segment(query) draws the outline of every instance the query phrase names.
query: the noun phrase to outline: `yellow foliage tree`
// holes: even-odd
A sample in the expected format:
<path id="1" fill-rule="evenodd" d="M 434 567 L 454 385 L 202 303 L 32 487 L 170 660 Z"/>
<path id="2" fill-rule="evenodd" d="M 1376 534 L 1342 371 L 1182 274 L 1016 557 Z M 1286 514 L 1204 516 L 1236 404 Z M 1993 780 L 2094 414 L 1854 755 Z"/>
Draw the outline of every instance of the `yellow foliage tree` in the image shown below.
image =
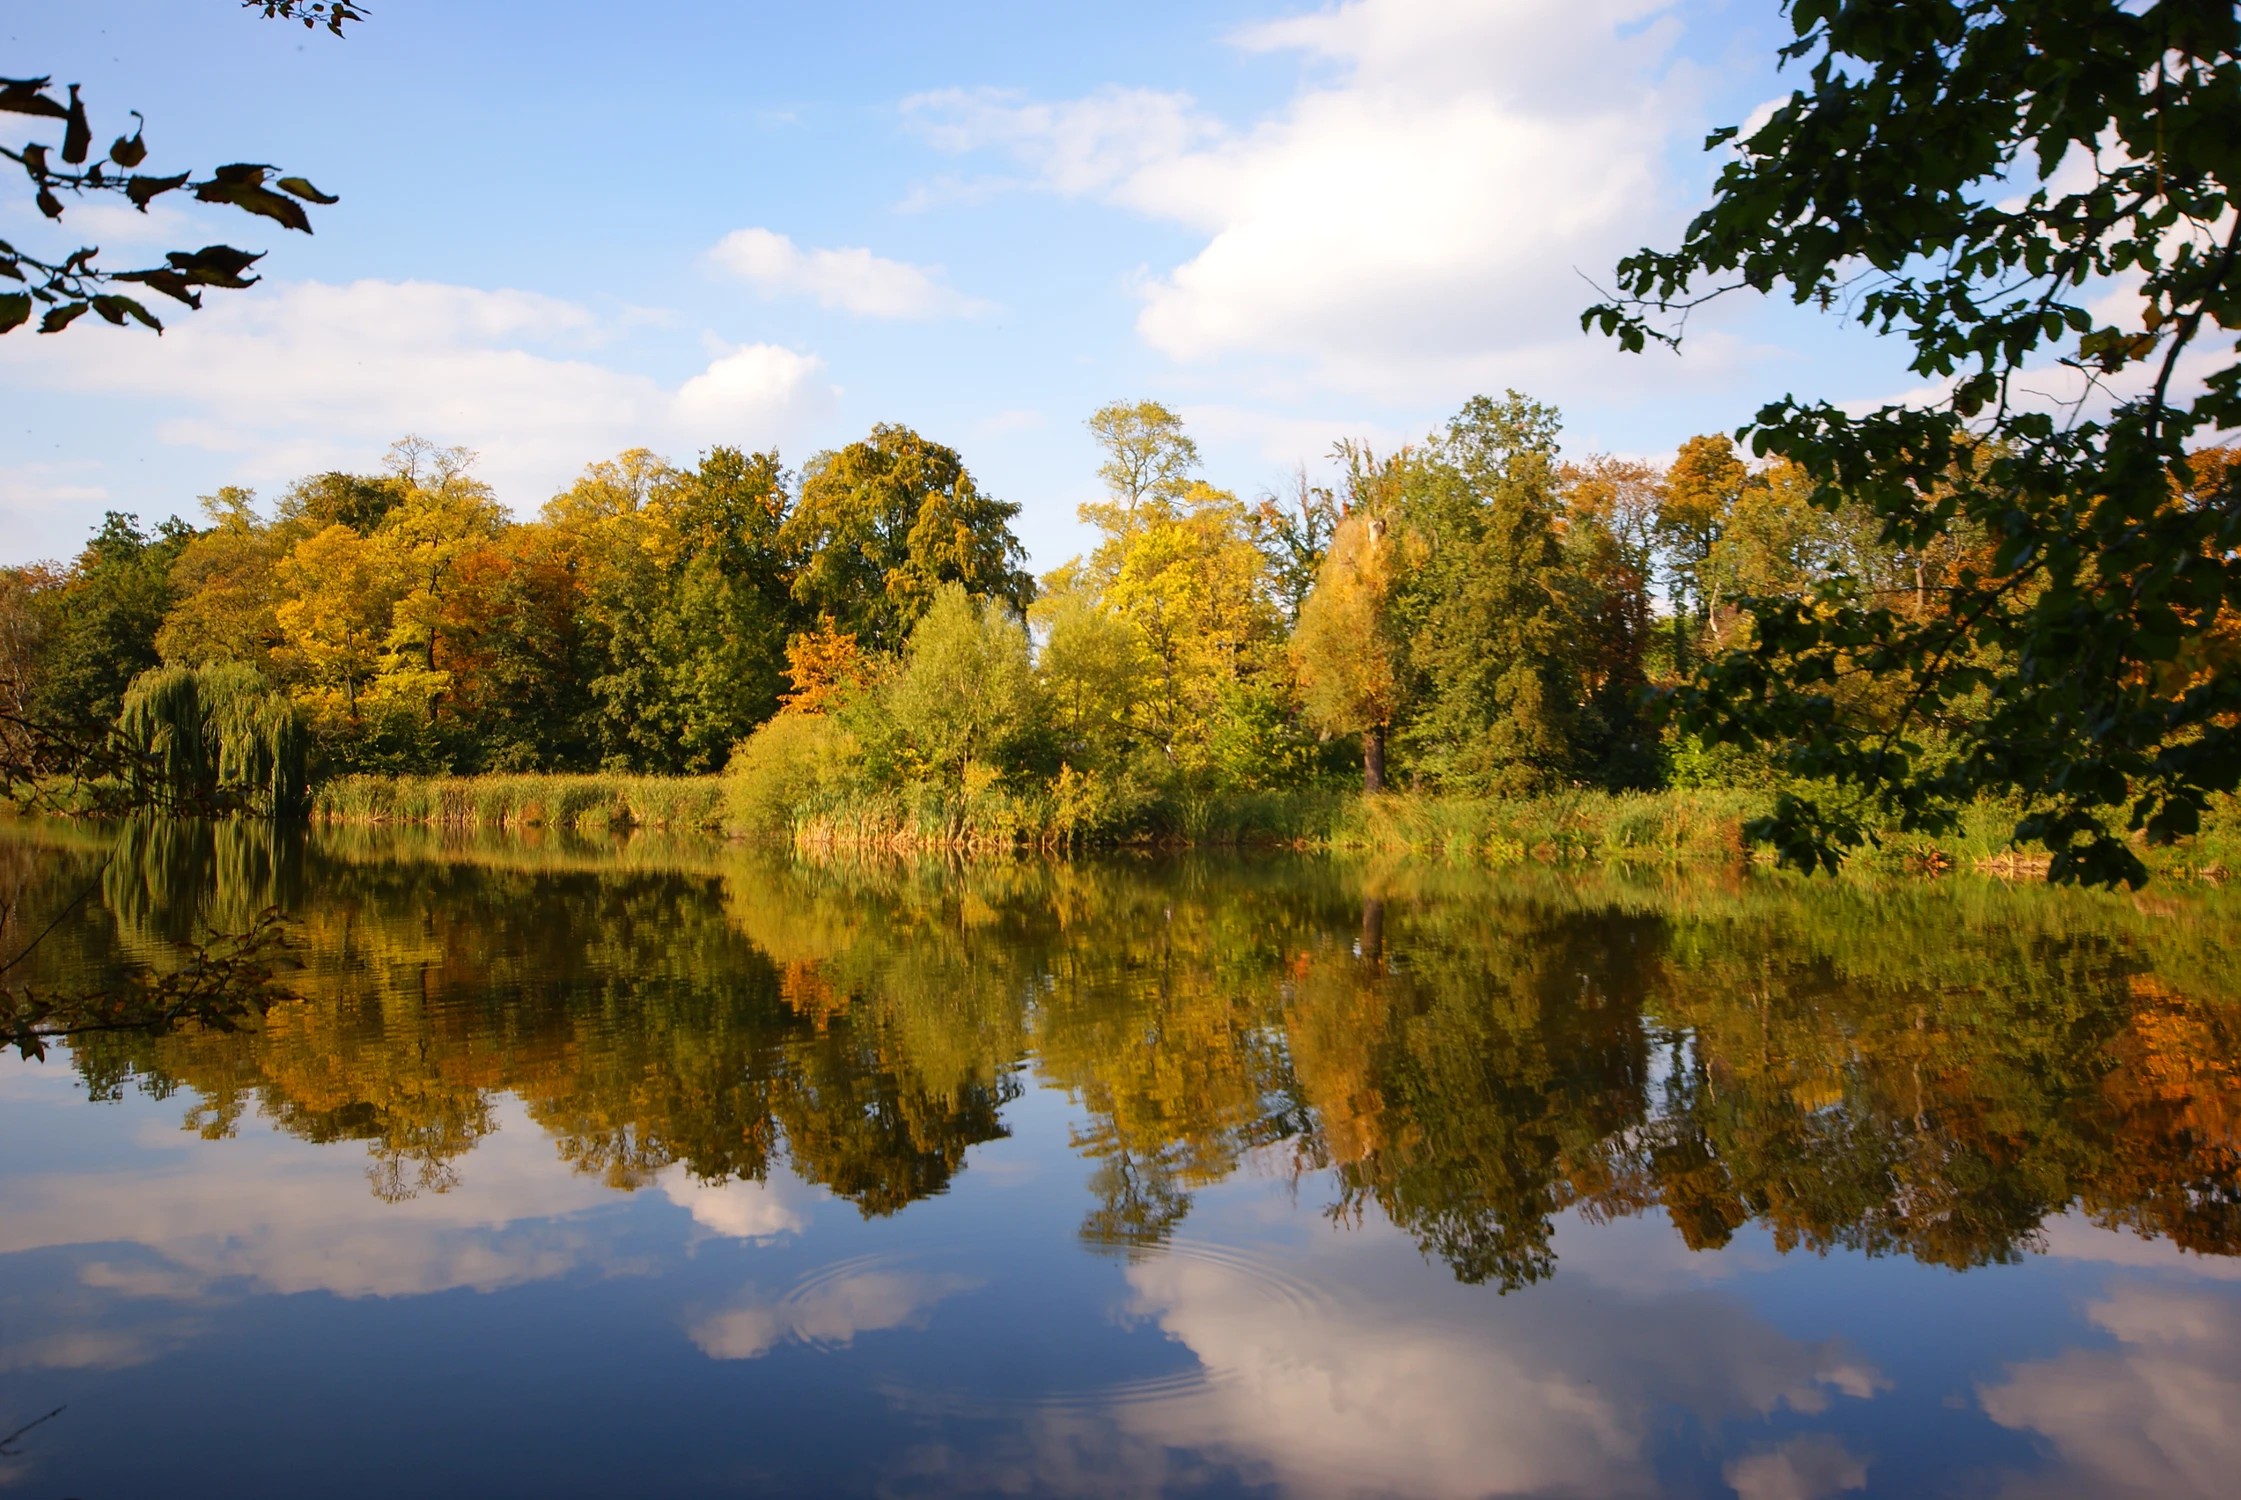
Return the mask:
<path id="1" fill-rule="evenodd" d="M 1331 733 L 1361 736 L 1365 792 L 1384 790 L 1386 736 L 1405 705 L 1405 635 L 1394 617 L 1395 586 L 1402 567 L 1403 540 L 1387 516 L 1358 509 L 1337 526 L 1314 588 L 1303 604 L 1290 646 L 1306 715 L 1317 728 Z"/>
<path id="2" fill-rule="evenodd" d="M 157 631 L 155 645 L 166 664 L 197 667 L 222 661 L 243 661 L 270 673 L 277 669 L 272 653 L 281 640 L 275 610 L 278 599 L 275 566 L 296 538 L 297 528 L 268 525 L 255 513 L 253 491 L 228 485 L 200 502 L 213 525 L 188 543 L 171 569 L 171 583 L 178 599 Z"/>
<path id="3" fill-rule="evenodd" d="M 1193 769 L 1202 758 L 1215 709 L 1225 689 L 1264 672 L 1276 660 L 1280 623 L 1266 587 L 1267 557 L 1255 546 L 1248 509 L 1228 492 L 1194 482 L 1177 513 L 1141 522 L 1131 535 L 1111 537 L 1098 554 L 1112 566 L 1106 604 L 1136 627 L 1148 657 L 1147 690 L 1138 707 L 1139 722 L 1178 765 Z"/>
<path id="4" fill-rule="evenodd" d="M 339 523 L 302 540 L 275 570 L 284 597 L 275 610 L 283 660 L 302 680 L 294 695 L 317 728 L 357 722 L 362 692 L 378 672 L 390 626 L 391 608 L 400 591 L 388 550 Z"/>

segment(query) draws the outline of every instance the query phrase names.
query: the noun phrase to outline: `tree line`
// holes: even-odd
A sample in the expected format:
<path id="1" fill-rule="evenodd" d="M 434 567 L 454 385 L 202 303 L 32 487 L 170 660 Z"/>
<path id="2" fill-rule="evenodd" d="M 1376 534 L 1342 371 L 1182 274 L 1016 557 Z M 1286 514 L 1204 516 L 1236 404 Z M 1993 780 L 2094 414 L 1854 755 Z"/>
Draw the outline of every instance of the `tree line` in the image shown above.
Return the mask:
<path id="1" fill-rule="evenodd" d="M 1079 512 L 1097 538 L 1091 550 L 1034 579 L 1012 526 L 1020 507 L 983 492 L 956 451 L 893 424 L 789 472 L 777 453 L 716 446 L 687 469 L 640 448 L 593 465 L 530 520 L 512 520 L 464 450 L 402 439 L 377 474 L 321 473 L 295 482 L 268 507 L 239 487 L 203 499 L 204 525 L 168 520 L 151 532 L 114 512 L 73 562 L 0 569 L 0 691 L 13 721 L 83 728 L 155 723 L 156 688 L 195 673 L 214 702 L 263 692 L 307 734 L 312 774 L 593 770 L 688 774 L 735 770 L 745 821 L 782 824 L 811 804 L 903 790 L 950 798 L 1033 797 L 1092 827 L 1140 826 L 1187 800 L 1342 782 L 1489 797 L 1751 778 L 1756 762 L 1730 747 L 1714 752 L 1659 727 L 1644 689 L 1673 683 L 1748 636 L 1750 600 L 1828 596 L 1926 615 L 1988 546 L 1959 525 L 1918 545 L 1887 539 L 1866 509 L 1815 504 L 1814 485 L 1790 464 L 1750 465 L 1723 434 L 1691 438 L 1668 463 L 1562 455 L 1558 412 L 1514 392 L 1471 401 L 1425 441 L 1383 453 L 1350 441 L 1335 449 L 1336 481 L 1247 500 L 1207 483 L 1186 425 L 1158 402 L 1114 403 L 1091 417 L 1105 495 Z M 1834 684 L 1871 712 L 1888 681 Z"/>

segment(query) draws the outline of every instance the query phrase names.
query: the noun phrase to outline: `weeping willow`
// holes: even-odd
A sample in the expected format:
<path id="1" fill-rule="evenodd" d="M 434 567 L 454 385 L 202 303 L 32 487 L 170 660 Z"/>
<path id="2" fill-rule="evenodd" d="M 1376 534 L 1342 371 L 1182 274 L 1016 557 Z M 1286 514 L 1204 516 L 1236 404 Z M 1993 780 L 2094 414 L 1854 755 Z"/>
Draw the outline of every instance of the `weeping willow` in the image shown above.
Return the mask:
<path id="1" fill-rule="evenodd" d="M 189 812 L 244 812 L 268 818 L 299 816 L 306 808 L 307 733 L 298 710 L 247 664 L 221 663 L 198 668 L 170 666 L 149 669 L 135 678 L 125 694 L 116 733 L 132 757 L 126 773 L 138 803 L 154 809 Z"/>

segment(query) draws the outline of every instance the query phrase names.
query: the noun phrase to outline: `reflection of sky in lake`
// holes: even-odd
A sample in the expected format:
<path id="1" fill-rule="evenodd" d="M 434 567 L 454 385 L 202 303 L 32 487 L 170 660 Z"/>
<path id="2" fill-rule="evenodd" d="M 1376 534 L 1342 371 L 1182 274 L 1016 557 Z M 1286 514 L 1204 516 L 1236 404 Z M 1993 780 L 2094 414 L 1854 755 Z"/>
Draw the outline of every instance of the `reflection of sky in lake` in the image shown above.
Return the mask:
<path id="1" fill-rule="evenodd" d="M 1012 1495 L 1972 1497 L 2223 1496 L 2241 1463 L 2241 1255 L 2241 1224 L 2241 969 L 2230 899 L 2209 891 L 2097 899 L 1974 882 L 1815 885 L 1708 876 L 1661 882 L 1272 859 L 854 867 L 784 864 L 720 845 L 511 841 L 141 825 L 0 838 L 0 898 L 59 907 L 98 873 L 99 889 L 59 926 L 50 970 L 75 982 L 162 957 L 194 924 L 283 904 L 304 938 L 301 998 L 244 1034 L 106 1038 L 42 1065 L 0 1060 L 0 1436 L 0 1481 L 6 1496 Z"/>
<path id="2" fill-rule="evenodd" d="M 359 1153 L 291 1140 L 252 1120 L 224 1142 L 178 1131 L 178 1100 L 90 1105 L 59 1067 L 0 1067 L 0 1133 L 20 1148 L 0 1186 L 0 1396 L 10 1425 L 64 1405 L 6 1464 L 10 1492 L 29 1494 L 668 1494 L 850 1491 L 887 1494 L 1718 1495 L 1787 1500 L 1860 1494 L 2223 1495 L 2241 1457 L 2241 1284 L 2229 1263 L 2061 1219 L 2038 1258 L 1961 1275 L 1904 1260 L 1777 1253 L 1754 1233 L 1718 1253 L 1690 1253 L 1658 1215 L 1557 1225 L 1558 1276 L 1504 1295 L 1461 1284 L 1373 1214 L 1346 1226 L 1320 1215 L 1310 1186 L 1248 1171 L 1202 1193 L 1185 1237 L 1135 1257 L 1089 1252 L 1076 1239 L 1081 1171 L 1061 1096 L 1033 1090 L 1006 1112 L 1013 1136 L 979 1146 L 947 1194 L 873 1221 L 780 1171 L 766 1184 L 700 1184 L 673 1168 L 650 1190 L 622 1196 L 572 1169 L 510 1101 L 448 1192 L 385 1203 L 370 1193 Z"/>

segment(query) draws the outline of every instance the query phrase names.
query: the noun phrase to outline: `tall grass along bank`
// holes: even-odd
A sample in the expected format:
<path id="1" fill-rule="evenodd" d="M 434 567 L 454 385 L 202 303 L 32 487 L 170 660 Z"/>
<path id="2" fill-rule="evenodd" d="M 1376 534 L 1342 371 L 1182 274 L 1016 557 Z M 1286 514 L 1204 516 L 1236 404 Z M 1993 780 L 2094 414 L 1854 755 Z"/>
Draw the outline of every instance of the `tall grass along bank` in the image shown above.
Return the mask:
<path id="1" fill-rule="evenodd" d="M 319 785 L 312 800 L 314 819 L 345 823 L 386 823 L 478 828 L 545 827 L 584 830 L 631 828 L 722 831 L 724 827 L 724 781 L 720 778 L 593 774 L 500 774 L 466 777 L 418 777 L 346 776 Z"/>

